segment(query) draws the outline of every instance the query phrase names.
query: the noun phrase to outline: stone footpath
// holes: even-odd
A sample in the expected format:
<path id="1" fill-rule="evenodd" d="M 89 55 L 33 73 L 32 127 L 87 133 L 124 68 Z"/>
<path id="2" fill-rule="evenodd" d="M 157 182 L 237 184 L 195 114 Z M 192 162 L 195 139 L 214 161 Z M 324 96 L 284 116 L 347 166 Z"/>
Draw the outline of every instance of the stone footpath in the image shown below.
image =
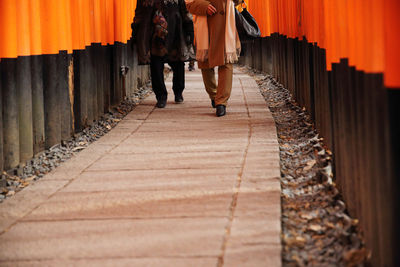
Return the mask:
<path id="1" fill-rule="evenodd" d="M 154 109 L 155 99 L 152 94 L 122 120 L 114 129 L 44 177 L 0 204 L 0 266 L 213 266 L 281 266 L 281 225 L 279 152 L 274 121 L 254 80 L 235 68 L 232 96 L 225 116 L 217 118 L 203 87 L 200 71 L 187 72 L 184 104 L 174 104 L 172 90 L 165 109 Z M 170 78 L 167 85 L 171 89 Z"/>

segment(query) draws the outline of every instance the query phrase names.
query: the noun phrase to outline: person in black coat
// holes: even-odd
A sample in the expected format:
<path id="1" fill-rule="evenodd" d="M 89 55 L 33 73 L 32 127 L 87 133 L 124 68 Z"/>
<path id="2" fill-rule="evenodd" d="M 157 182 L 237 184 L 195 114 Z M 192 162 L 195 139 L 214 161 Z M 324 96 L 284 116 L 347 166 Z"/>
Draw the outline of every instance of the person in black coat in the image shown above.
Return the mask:
<path id="1" fill-rule="evenodd" d="M 136 8 L 134 21 L 132 24 L 132 32 L 133 40 L 136 44 L 138 57 L 138 61 L 140 65 L 150 64 L 152 87 L 157 99 L 156 107 L 164 108 L 167 101 L 167 92 L 164 81 L 164 64 L 167 63 L 171 66 L 173 73 L 173 90 L 175 97 L 175 103 L 183 103 L 183 91 L 185 87 L 184 66 L 184 62 L 191 60 L 195 58 L 193 46 L 193 24 L 191 15 L 188 12 L 184 0 L 138 0 Z"/>

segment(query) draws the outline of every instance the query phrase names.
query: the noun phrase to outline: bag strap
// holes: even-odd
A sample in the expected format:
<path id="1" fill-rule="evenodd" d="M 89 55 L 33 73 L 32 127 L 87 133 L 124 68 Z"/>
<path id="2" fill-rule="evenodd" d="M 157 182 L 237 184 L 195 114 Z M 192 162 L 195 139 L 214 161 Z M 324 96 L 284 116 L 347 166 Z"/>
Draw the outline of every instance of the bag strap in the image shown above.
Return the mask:
<path id="1" fill-rule="evenodd" d="M 245 9 L 247 9 L 247 3 L 243 0 L 244 1 L 240 4 L 236 6 L 236 8 L 240 13 Z"/>

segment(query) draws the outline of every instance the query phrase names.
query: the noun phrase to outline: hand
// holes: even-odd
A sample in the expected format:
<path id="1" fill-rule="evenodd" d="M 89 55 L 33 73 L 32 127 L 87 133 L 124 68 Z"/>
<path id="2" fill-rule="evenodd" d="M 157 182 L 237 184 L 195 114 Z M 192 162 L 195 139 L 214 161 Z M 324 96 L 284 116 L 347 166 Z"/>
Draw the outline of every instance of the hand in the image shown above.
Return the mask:
<path id="1" fill-rule="evenodd" d="M 214 15 L 217 11 L 215 7 L 211 4 L 209 4 L 209 6 L 207 8 L 207 14 L 210 16 Z"/>

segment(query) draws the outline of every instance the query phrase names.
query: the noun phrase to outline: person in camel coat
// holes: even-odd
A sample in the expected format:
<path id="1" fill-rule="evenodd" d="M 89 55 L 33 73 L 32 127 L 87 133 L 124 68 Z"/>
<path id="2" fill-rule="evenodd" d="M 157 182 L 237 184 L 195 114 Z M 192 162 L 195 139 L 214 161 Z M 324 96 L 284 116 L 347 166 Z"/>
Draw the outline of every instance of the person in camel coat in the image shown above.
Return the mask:
<path id="1" fill-rule="evenodd" d="M 194 23 L 194 30 L 196 49 L 196 58 L 198 62 L 198 66 L 202 72 L 203 80 L 206 90 L 209 95 L 213 107 L 216 107 L 216 113 L 217 117 L 226 115 L 226 106 L 231 93 L 232 85 L 233 67 L 233 63 L 237 62 L 240 51 L 240 41 L 236 30 L 234 6 L 242 3 L 242 0 L 186 0 L 186 5 L 189 12 L 194 15 L 193 21 Z M 218 67 L 218 85 L 215 79 L 214 67 Z"/>

